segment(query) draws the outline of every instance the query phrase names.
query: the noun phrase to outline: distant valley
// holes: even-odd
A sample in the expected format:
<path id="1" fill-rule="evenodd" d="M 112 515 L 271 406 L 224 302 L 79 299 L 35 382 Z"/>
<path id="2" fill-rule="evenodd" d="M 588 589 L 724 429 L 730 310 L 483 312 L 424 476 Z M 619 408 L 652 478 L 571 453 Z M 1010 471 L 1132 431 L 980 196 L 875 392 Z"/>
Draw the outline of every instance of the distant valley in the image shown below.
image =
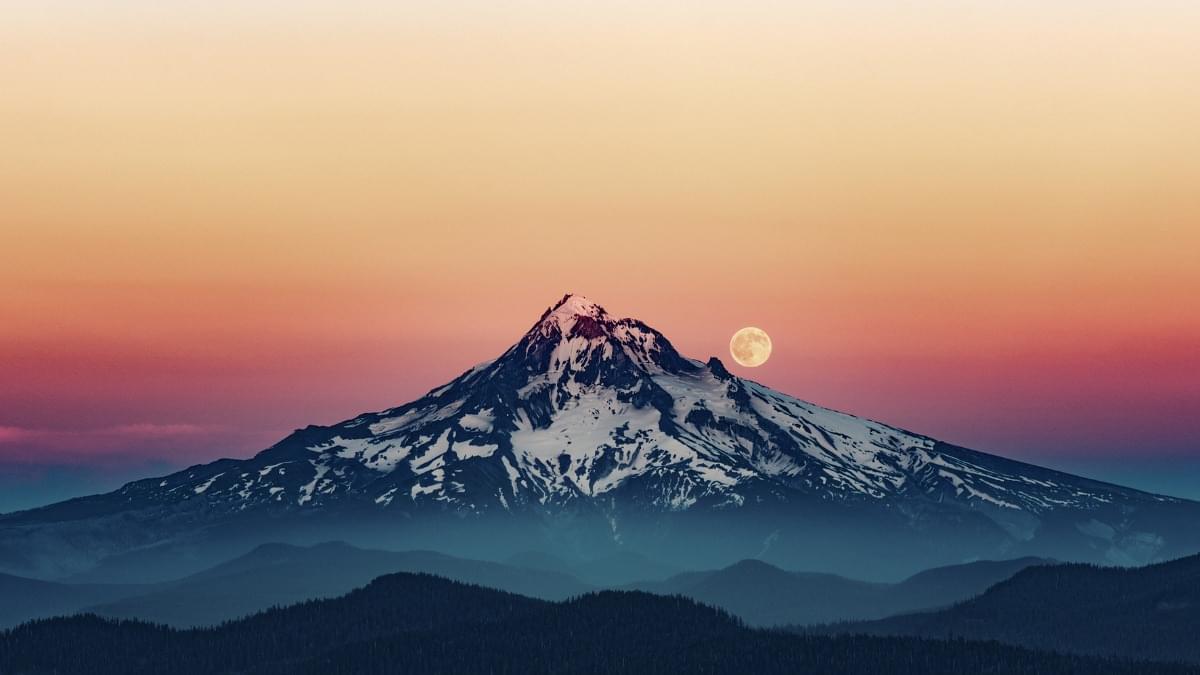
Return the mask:
<path id="1" fill-rule="evenodd" d="M 607 588 L 644 591 L 661 595 L 680 595 L 723 609 L 753 625 L 766 626 L 877 618 L 905 611 L 940 607 L 971 597 L 1022 568 L 1042 561 L 1034 559 L 973 563 L 930 570 L 897 584 L 870 583 L 827 574 L 788 572 L 759 561 L 747 560 L 719 570 L 676 573 L 666 565 L 633 555 L 590 561 L 565 561 L 547 554 L 525 553 L 503 563 L 463 559 L 428 551 L 398 552 L 360 549 L 338 541 L 304 547 L 285 544 L 266 544 L 212 568 L 172 581 L 145 585 L 47 582 L 8 576 L 0 580 L 14 602 L 6 603 L 1 625 L 11 626 L 25 620 L 83 611 L 116 618 L 138 619 L 180 627 L 213 625 L 270 608 L 313 599 L 335 597 L 365 585 L 381 575 L 398 572 L 420 572 L 546 600 L 560 600 Z"/>

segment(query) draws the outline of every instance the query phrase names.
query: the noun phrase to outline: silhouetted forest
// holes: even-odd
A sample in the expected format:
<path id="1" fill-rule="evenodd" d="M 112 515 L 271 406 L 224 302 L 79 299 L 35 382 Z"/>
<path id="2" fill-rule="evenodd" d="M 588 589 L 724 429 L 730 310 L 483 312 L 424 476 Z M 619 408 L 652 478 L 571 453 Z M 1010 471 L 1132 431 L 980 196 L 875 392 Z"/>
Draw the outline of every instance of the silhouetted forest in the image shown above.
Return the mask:
<path id="1" fill-rule="evenodd" d="M 875 621 L 850 623 L 802 630 L 808 632 L 919 636 L 929 638 L 959 637 L 976 640 L 995 640 L 1031 648 L 1136 659 L 1178 660 L 1200 663 L 1200 556 L 1194 556 L 1139 568 L 1107 568 L 1078 564 L 1029 567 L 975 598 L 940 611 L 899 616 Z"/>
<path id="2" fill-rule="evenodd" d="M 227 673 L 564 673 L 787 673 L 928 675 L 970 673 L 1069 675 L 1088 673 L 1141 674 L 1200 673 L 1200 667 L 1121 662 L 1036 652 L 995 643 L 926 640 L 915 638 L 805 636 L 749 629 L 730 615 L 683 598 L 654 596 L 638 592 L 602 592 L 556 604 L 425 575 L 393 574 L 340 598 L 302 603 L 208 629 L 178 630 L 135 621 L 112 621 L 89 615 L 37 621 L 0 634 L 0 674 L 9 675 L 59 674 L 100 675 Z"/>

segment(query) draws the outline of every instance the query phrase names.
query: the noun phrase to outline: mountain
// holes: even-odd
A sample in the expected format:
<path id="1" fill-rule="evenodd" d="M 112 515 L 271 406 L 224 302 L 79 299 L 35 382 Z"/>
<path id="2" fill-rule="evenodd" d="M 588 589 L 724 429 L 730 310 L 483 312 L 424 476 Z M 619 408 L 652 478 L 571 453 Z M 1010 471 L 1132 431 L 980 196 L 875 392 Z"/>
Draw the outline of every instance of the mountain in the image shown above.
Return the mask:
<path id="1" fill-rule="evenodd" d="M 821 628 L 819 632 L 961 638 L 999 641 L 1035 648 L 1098 655 L 1200 662 L 1200 560 L 1200 555 L 1140 568 L 1107 568 L 1078 564 L 1029 567 L 981 595 L 941 611 L 903 615 L 878 621 L 843 624 Z"/>
<path id="2" fill-rule="evenodd" d="M 153 590 L 84 608 L 105 617 L 137 619 L 179 627 L 214 625 L 268 609 L 312 599 L 335 597 L 366 585 L 379 576 L 397 572 L 419 572 L 539 598 L 562 600 L 594 589 L 566 574 L 508 566 L 491 562 L 460 559 L 429 551 L 397 552 L 357 549 L 339 541 L 308 547 L 274 544 L 264 545 L 240 557 L 176 582 L 157 585 Z"/>
<path id="3" fill-rule="evenodd" d="M 0 628 L 6 628 L 31 619 L 56 616 L 74 613 L 95 604 L 109 601 L 113 599 L 142 592 L 146 587 L 134 586 L 91 584 L 65 584 L 0 574 Z"/>
<path id="4" fill-rule="evenodd" d="M 591 591 L 594 587 L 565 574 L 491 562 L 463 559 L 428 551 L 397 552 L 359 549 L 340 542 L 330 542 L 307 547 L 273 543 L 261 545 L 245 554 L 185 578 L 153 584 L 129 585 L 57 583 L 0 574 L 0 629 L 34 619 L 89 611 L 107 617 L 143 620 L 180 627 L 211 625 L 245 616 L 270 608 L 323 597 L 336 597 L 363 586 L 379 576 L 400 571 L 426 573 L 543 599 L 562 599 Z"/>
<path id="5" fill-rule="evenodd" d="M 982 561 L 927 570 L 897 583 L 874 583 L 855 580 L 832 574 L 788 572 L 758 560 L 744 560 L 721 570 L 683 573 L 661 582 L 643 582 L 627 588 L 660 594 L 681 595 L 723 609 L 756 626 L 797 625 L 880 618 L 904 612 L 938 608 L 972 597 L 1027 567 L 1048 562 L 1037 557 L 1002 561 Z"/>
<path id="6" fill-rule="evenodd" d="M 566 559 L 541 551 L 522 551 L 507 557 L 504 563 L 515 566 L 564 573 L 598 587 L 617 587 L 639 582 L 661 580 L 681 572 L 678 567 L 667 565 L 632 551 L 622 551 L 592 559 Z"/>
<path id="7" fill-rule="evenodd" d="M 401 552 L 360 549 L 338 541 L 306 547 L 275 543 L 261 545 L 243 555 L 179 580 L 145 585 L 64 584 L 0 575 L 0 593 L 9 601 L 0 606 L 0 629 L 29 620 L 84 611 L 111 618 L 136 619 L 178 627 L 214 625 L 278 606 L 342 595 L 386 574 L 398 572 L 425 573 L 535 598 L 560 600 L 593 591 L 608 578 L 622 578 L 652 570 L 667 576 L 667 570 L 633 556 L 569 563 L 547 555 L 521 554 L 504 564 L 458 558 L 430 551 Z M 1029 565 L 1045 562 L 1035 558 L 1009 561 L 979 562 L 925 571 L 897 584 L 863 582 L 831 574 L 786 572 L 760 561 L 745 560 L 721 570 L 679 573 L 664 580 L 625 584 L 623 589 L 684 596 L 725 610 L 753 625 L 795 625 L 878 618 L 903 612 L 941 607 L 972 596 Z M 575 578 L 582 573 L 591 584 Z"/>
<path id="8" fill-rule="evenodd" d="M 1200 673 L 1200 668 L 1160 663 L 1136 663 L 1036 652 L 994 643 L 950 642 L 905 638 L 805 636 L 749 629 L 727 614 L 683 598 L 608 591 L 555 604 L 423 575 L 393 574 L 345 596 L 275 609 L 213 628 L 182 631 L 137 621 L 112 621 L 89 615 L 38 621 L 0 633 L 0 672 L 32 675 L 69 672 L 78 675 L 200 674 L 219 673 L 352 673 L 364 675 L 401 672 L 474 673 L 759 673 L 765 675 L 804 672 L 863 675 L 885 672 L 894 675 L 932 675 L 973 672 L 1001 672 L 1012 675 L 1078 675 L 1101 672 L 1122 675 Z"/>
<path id="9" fill-rule="evenodd" d="M 1200 504 L 1106 484 L 950 445 L 926 436 L 816 406 L 731 374 L 716 357 L 702 362 L 683 357 L 662 334 L 637 319 L 617 318 L 581 296 L 568 295 L 547 310 L 511 348 L 410 403 L 328 426 L 308 426 L 247 460 L 224 459 L 159 478 L 136 481 L 115 491 L 0 517 L 0 569 L 27 576 L 60 577 L 98 571 L 91 580 L 154 581 L 201 569 L 266 540 L 311 543 L 335 538 L 375 548 L 429 548 L 468 557 L 500 559 L 534 549 L 569 559 L 597 559 L 628 551 L 682 570 L 721 566 L 755 557 L 786 568 L 845 573 L 862 578 L 897 579 L 921 569 L 983 558 L 1031 556 L 1124 564 L 1149 562 L 1200 551 Z M 156 562 L 124 577 L 106 570 L 129 569 L 125 556 Z"/>

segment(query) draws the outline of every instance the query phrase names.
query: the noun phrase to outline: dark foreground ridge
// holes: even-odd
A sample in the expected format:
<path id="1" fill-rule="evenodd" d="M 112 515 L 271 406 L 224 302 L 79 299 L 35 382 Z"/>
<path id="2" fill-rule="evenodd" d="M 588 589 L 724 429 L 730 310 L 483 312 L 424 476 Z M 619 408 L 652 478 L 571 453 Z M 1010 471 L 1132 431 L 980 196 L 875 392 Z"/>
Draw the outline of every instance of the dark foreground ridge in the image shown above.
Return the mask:
<path id="1" fill-rule="evenodd" d="M 910 614 L 874 621 L 836 625 L 819 629 L 823 632 L 944 638 L 950 636 L 976 640 L 995 640 L 1031 648 L 1137 659 L 1154 658 L 1200 663 L 1200 556 L 1194 556 L 1140 568 L 1107 568 L 1078 564 L 1029 567 L 987 590 L 984 594 L 940 611 Z"/>
<path id="2" fill-rule="evenodd" d="M 82 675 L 158 673 L 185 675 L 204 673 L 385 673 L 408 672 L 467 673 L 789 673 L 927 675 L 958 673 L 1057 674 L 1109 673 L 1118 675 L 1200 673 L 1200 667 L 1143 662 L 1137 663 L 1037 652 L 993 643 L 857 636 L 804 636 L 749 629 L 726 613 L 679 597 L 660 597 L 637 592 L 601 592 L 555 604 L 421 574 L 388 574 L 345 596 L 272 610 L 210 629 L 178 630 L 136 621 L 115 621 L 87 615 L 36 621 L 0 634 L 0 671 L 8 675 L 67 673 Z"/>

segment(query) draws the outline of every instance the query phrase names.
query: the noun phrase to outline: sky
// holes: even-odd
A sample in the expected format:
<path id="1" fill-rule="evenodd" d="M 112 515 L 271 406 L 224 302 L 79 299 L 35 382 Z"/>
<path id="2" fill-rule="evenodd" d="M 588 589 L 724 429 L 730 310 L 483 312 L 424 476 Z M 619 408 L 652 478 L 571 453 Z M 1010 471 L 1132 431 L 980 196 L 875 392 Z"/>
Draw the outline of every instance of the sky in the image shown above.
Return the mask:
<path id="1" fill-rule="evenodd" d="M 0 511 L 48 502 L 222 456 L 246 457 L 296 428 L 401 404 L 504 350 L 568 290 L 659 328 L 687 356 L 722 356 L 731 370 L 801 398 L 986 451 L 1150 489 L 1200 498 L 1200 54 L 1200 4 L 1178 0 L 1063 2 L 913 1 L 498 2 L 14 0 L 0 10 Z M 775 352 L 762 368 L 740 368 L 727 356 L 729 335 L 750 324 L 770 333 Z"/>

